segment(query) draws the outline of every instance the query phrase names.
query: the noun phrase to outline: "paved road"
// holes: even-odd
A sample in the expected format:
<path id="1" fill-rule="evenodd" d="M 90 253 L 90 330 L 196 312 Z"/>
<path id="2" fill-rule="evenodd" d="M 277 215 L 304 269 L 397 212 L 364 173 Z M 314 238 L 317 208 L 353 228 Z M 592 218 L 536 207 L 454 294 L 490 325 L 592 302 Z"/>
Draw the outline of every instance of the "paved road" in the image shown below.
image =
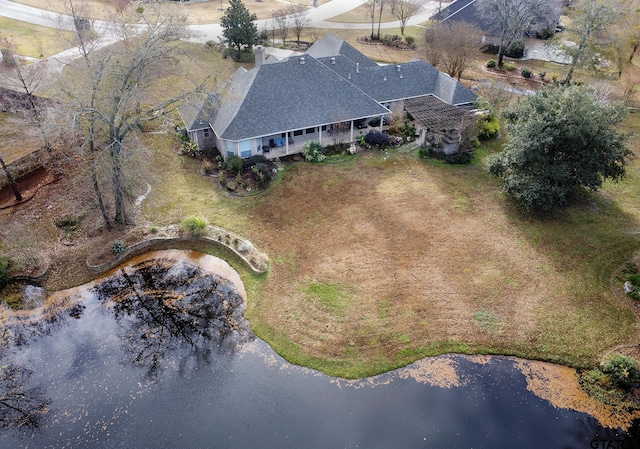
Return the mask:
<path id="1" fill-rule="evenodd" d="M 65 15 L 51 12 L 13 2 L 9 0 L 0 0 L 0 15 L 22 21 L 49 27 L 69 30 L 73 29 L 73 23 L 70 17 Z M 364 0 L 333 0 L 318 7 L 310 9 L 308 13 L 312 26 L 320 28 L 339 29 L 368 29 L 371 25 L 367 23 L 344 23 L 332 22 L 328 20 L 353 10 L 362 5 Z M 194 41 L 203 42 L 210 40 L 218 40 L 222 35 L 222 27 L 218 24 L 202 24 L 189 27 L 195 32 Z M 425 10 L 420 14 L 413 17 L 409 20 L 408 25 L 415 25 L 424 22 L 437 11 L 438 1 L 427 1 L 425 5 Z M 258 29 L 271 29 L 273 25 L 271 19 L 257 20 Z M 381 23 L 381 28 L 396 28 L 400 26 L 400 21 Z"/>
<path id="2" fill-rule="evenodd" d="M 70 16 L 40 9 L 6 0 L 0 0 L 0 15 L 22 21 L 48 27 L 69 30 L 73 30 L 73 22 Z M 333 0 L 308 11 L 312 27 L 335 29 L 369 29 L 371 25 L 367 23 L 347 23 L 329 22 L 328 20 L 348 12 L 362 5 L 364 0 Z M 71 48 L 47 58 L 47 68 L 53 76 L 59 75 L 66 64 L 80 56 L 77 48 Z M 194 35 L 191 41 L 204 43 L 209 40 L 218 41 L 222 36 L 222 27 L 218 24 L 190 25 Z M 425 10 L 420 14 L 413 17 L 408 21 L 407 25 L 414 25 L 424 22 L 437 11 L 438 1 L 427 1 L 425 5 Z M 106 37 L 100 42 L 100 46 L 108 45 L 116 41 L 117 37 L 112 33 L 105 33 Z M 273 24 L 271 19 L 257 20 L 258 29 L 271 29 Z M 399 21 L 381 23 L 381 28 L 396 28 L 400 25 Z M 98 28 L 108 27 L 105 22 L 97 20 L 93 24 Z M 267 49 L 269 54 L 277 53 L 277 49 Z M 279 57 L 287 56 L 283 54 Z"/>

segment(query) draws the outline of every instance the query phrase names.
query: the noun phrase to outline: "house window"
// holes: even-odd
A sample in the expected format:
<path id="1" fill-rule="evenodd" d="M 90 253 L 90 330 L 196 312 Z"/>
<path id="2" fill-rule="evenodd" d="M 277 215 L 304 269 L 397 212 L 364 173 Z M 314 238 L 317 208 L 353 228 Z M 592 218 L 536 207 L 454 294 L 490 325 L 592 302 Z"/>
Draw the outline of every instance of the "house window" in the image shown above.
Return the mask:
<path id="1" fill-rule="evenodd" d="M 321 129 L 322 131 L 326 131 L 327 129 L 327 125 L 322 125 Z"/>
<path id="2" fill-rule="evenodd" d="M 240 141 L 239 145 L 240 149 L 240 156 L 244 158 L 246 157 L 250 157 L 252 153 L 251 145 L 251 141 L 249 140 L 242 140 L 244 141 Z"/>
<path id="3" fill-rule="evenodd" d="M 307 128 L 305 131 L 306 134 L 311 134 L 315 133 L 315 127 L 313 128 Z"/>
<path id="4" fill-rule="evenodd" d="M 286 133 L 281 133 L 281 138 L 285 138 L 286 137 Z"/>
<path id="5" fill-rule="evenodd" d="M 226 151 L 227 157 L 236 155 L 234 142 L 230 141 L 226 141 Z"/>
<path id="6" fill-rule="evenodd" d="M 297 130 L 293 132 L 294 137 L 295 136 L 299 136 L 303 135 L 303 130 Z"/>
<path id="7" fill-rule="evenodd" d="M 210 135 L 208 130 L 204 130 L 204 137 L 206 138 L 210 137 L 208 136 Z"/>

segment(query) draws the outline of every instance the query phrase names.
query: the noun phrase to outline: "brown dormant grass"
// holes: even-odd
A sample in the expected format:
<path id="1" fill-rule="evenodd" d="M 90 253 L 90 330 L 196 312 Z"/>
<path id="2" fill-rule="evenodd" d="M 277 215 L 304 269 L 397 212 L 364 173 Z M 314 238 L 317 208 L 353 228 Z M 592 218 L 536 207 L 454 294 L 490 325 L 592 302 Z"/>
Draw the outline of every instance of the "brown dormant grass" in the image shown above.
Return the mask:
<path id="1" fill-rule="evenodd" d="M 221 4 L 220 0 L 208 0 L 210 1 L 186 3 L 178 2 L 167 2 L 167 4 L 172 6 L 177 5 L 189 16 L 189 22 L 196 24 L 219 23 L 223 12 L 220 10 Z M 283 3 L 276 0 L 265 0 L 261 1 L 246 1 L 245 6 L 260 19 L 270 18 L 272 14 L 272 10 L 277 10 L 285 7 L 288 3 Z M 115 4 L 117 3 L 112 0 L 87 0 L 86 2 L 91 12 L 92 18 L 107 18 L 115 12 Z M 59 13 L 66 13 L 65 2 L 45 0 L 19 0 L 16 2 Z M 223 0 L 222 3 L 222 8 L 226 9 L 229 5 L 227 1 Z M 306 2 L 300 1 L 299 4 L 312 6 L 312 2 Z M 322 5 L 330 0 L 318 0 L 318 4 Z M 141 6 L 146 6 L 142 2 Z"/>

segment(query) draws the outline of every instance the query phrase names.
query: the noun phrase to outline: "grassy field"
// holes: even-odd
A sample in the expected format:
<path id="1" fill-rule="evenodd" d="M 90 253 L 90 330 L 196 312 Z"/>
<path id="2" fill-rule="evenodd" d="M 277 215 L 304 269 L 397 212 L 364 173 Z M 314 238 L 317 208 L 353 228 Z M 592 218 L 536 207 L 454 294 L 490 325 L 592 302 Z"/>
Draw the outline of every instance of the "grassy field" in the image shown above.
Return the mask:
<path id="1" fill-rule="evenodd" d="M 223 12 L 220 8 L 226 9 L 229 5 L 228 1 L 224 0 L 208 0 L 210 1 L 185 3 L 179 2 L 167 2 L 167 5 L 176 6 L 180 8 L 188 17 L 190 23 L 198 24 L 215 23 L 219 23 Z M 272 17 L 272 10 L 277 10 L 286 7 L 288 3 L 284 3 L 276 0 L 244 1 L 246 7 L 251 13 L 255 13 L 260 20 Z M 86 0 L 92 18 L 98 18 L 102 19 L 107 18 L 115 12 L 115 6 L 117 2 L 110 0 Z M 60 13 L 66 13 L 65 2 L 45 0 L 18 0 L 17 3 L 23 4 Z M 311 6 L 313 2 L 300 1 L 295 3 Z M 318 5 L 322 5 L 330 0 L 318 0 Z"/>
<path id="2" fill-rule="evenodd" d="M 580 366 L 592 365 L 604 350 L 636 337 L 634 315 L 609 291 L 609 274 L 637 250 L 638 211 L 636 194 L 640 170 L 635 162 L 623 184 L 607 185 L 603 193 L 585 196 L 580 203 L 553 216 L 532 217 L 515 209 L 501 194 L 494 178 L 486 173 L 481 158 L 474 167 L 455 167 L 419 161 L 411 154 L 363 154 L 352 164 L 325 165 L 295 164 L 287 170 L 280 184 L 263 196 L 243 199 L 228 198 L 210 178 L 199 177 L 196 162 L 178 156 L 166 149 L 158 151 L 154 166 L 165 176 L 154 178 L 154 189 L 142 214 L 153 225 L 170 224 L 194 213 L 249 237 L 272 258 L 269 275 L 256 278 L 244 270 L 243 277 L 250 287 L 247 315 L 255 332 L 291 361 L 341 376 L 354 377 L 381 372 L 422 357 L 450 351 L 511 354 Z"/>
<path id="3" fill-rule="evenodd" d="M 61 31 L 55 29 L 32 24 L 0 16 L 0 37 L 7 38 L 16 43 L 18 55 L 40 58 L 51 56 L 68 48 L 60 38 Z"/>

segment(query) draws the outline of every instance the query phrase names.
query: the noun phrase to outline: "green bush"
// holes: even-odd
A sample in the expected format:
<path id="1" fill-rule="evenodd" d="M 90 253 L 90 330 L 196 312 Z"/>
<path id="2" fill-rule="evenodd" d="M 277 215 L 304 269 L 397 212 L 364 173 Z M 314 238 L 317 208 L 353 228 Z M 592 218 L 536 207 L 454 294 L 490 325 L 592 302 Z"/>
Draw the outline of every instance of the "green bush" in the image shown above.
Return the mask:
<path id="1" fill-rule="evenodd" d="M 510 63 L 506 63 L 505 65 L 504 63 L 504 69 L 508 71 L 512 71 L 516 70 L 516 66 L 514 64 Z"/>
<path id="2" fill-rule="evenodd" d="M 423 146 L 421 146 L 417 151 L 417 156 L 422 159 L 428 159 L 429 157 L 429 150 L 427 147 Z"/>
<path id="3" fill-rule="evenodd" d="M 84 214 L 81 214 L 77 216 L 69 215 L 65 215 L 55 221 L 55 226 L 63 230 L 68 234 L 74 232 L 81 224 L 84 218 Z"/>
<path id="4" fill-rule="evenodd" d="M 638 365 L 635 360 L 620 353 L 612 353 L 604 363 L 602 371 L 610 376 L 611 380 L 617 385 L 621 387 L 628 387 L 639 381 Z"/>
<path id="5" fill-rule="evenodd" d="M 639 287 L 640 287 L 640 273 L 631 273 L 626 275 L 626 280 L 632 283 L 634 286 Z"/>
<path id="6" fill-rule="evenodd" d="M 521 72 L 522 76 L 526 78 L 531 78 L 533 74 L 533 72 L 531 70 L 527 69 L 523 69 Z"/>
<path id="7" fill-rule="evenodd" d="M 194 216 L 189 216 L 183 220 L 182 224 L 182 228 L 192 236 L 190 237 L 198 237 L 202 235 L 206 228 L 208 224 L 207 220 L 203 218 Z"/>
<path id="8" fill-rule="evenodd" d="M 413 45 L 415 42 L 415 37 L 411 36 L 407 36 L 406 35 L 405 40 L 408 45 Z"/>
<path id="9" fill-rule="evenodd" d="M 158 228 L 157 226 L 153 226 L 150 228 L 150 232 L 154 234 L 158 233 Z"/>
<path id="10" fill-rule="evenodd" d="M 121 240 L 117 239 L 112 243 L 111 248 L 111 252 L 115 255 L 122 253 L 126 248 L 125 243 Z"/>
<path id="11" fill-rule="evenodd" d="M 497 137 L 499 133 L 500 129 L 500 125 L 498 117 L 494 114 L 490 114 L 482 119 L 478 120 L 477 125 L 477 138 L 480 140 L 488 140 Z"/>
<path id="12" fill-rule="evenodd" d="M 265 163 L 269 160 L 263 155 L 254 155 L 243 159 L 243 168 L 246 169 L 260 163 Z"/>
<path id="13" fill-rule="evenodd" d="M 489 68 L 495 68 L 497 66 L 497 62 L 495 60 L 491 59 L 486 63 L 486 67 Z"/>
<path id="14" fill-rule="evenodd" d="M 524 54 L 525 50 L 525 42 L 522 40 L 516 40 L 510 45 L 508 49 L 505 53 L 505 56 L 513 58 L 522 58 Z"/>
<path id="15" fill-rule="evenodd" d="M 466 151 L 460 150 L 455 153 L 451 154 L 445 154 L 443 158 L 446 163 L 451 164 L 469 164 L 473 158 L 474 152 L 472 151 Z"/>
<path id="16" fill-rule="evenodd" d="M 539 73 L 539 77 L 543 80 L 545 79 L 546 75 L 546 71 L 543 71 Z"/>
<path id="17" fill-rule="evenodd" d="M 244 167 L 244 163 L 242 158 L 234 155 L 235 156 L 229 156 L 226 160 L 222 166 L 223 170 L 236 174 L 242 173 Z"/>
<path id="18" fill-rule="evenodd" d="M 324 153 L 324 149 L 320 143 L 316 141 L 311 141 L 306 143 L 303 147 L 303 153 L 306 161 L 313 162 L 321 162 L 325 160 L 326 156 Z"/>
<path id="19" fill-rule="evenodd" d="M 196 142 L 187 137 L 187 138 L 182 140 L 182 154 L 184 154 L 193 157 L 197 156 L 200 152 L 200 148 Z"/>

